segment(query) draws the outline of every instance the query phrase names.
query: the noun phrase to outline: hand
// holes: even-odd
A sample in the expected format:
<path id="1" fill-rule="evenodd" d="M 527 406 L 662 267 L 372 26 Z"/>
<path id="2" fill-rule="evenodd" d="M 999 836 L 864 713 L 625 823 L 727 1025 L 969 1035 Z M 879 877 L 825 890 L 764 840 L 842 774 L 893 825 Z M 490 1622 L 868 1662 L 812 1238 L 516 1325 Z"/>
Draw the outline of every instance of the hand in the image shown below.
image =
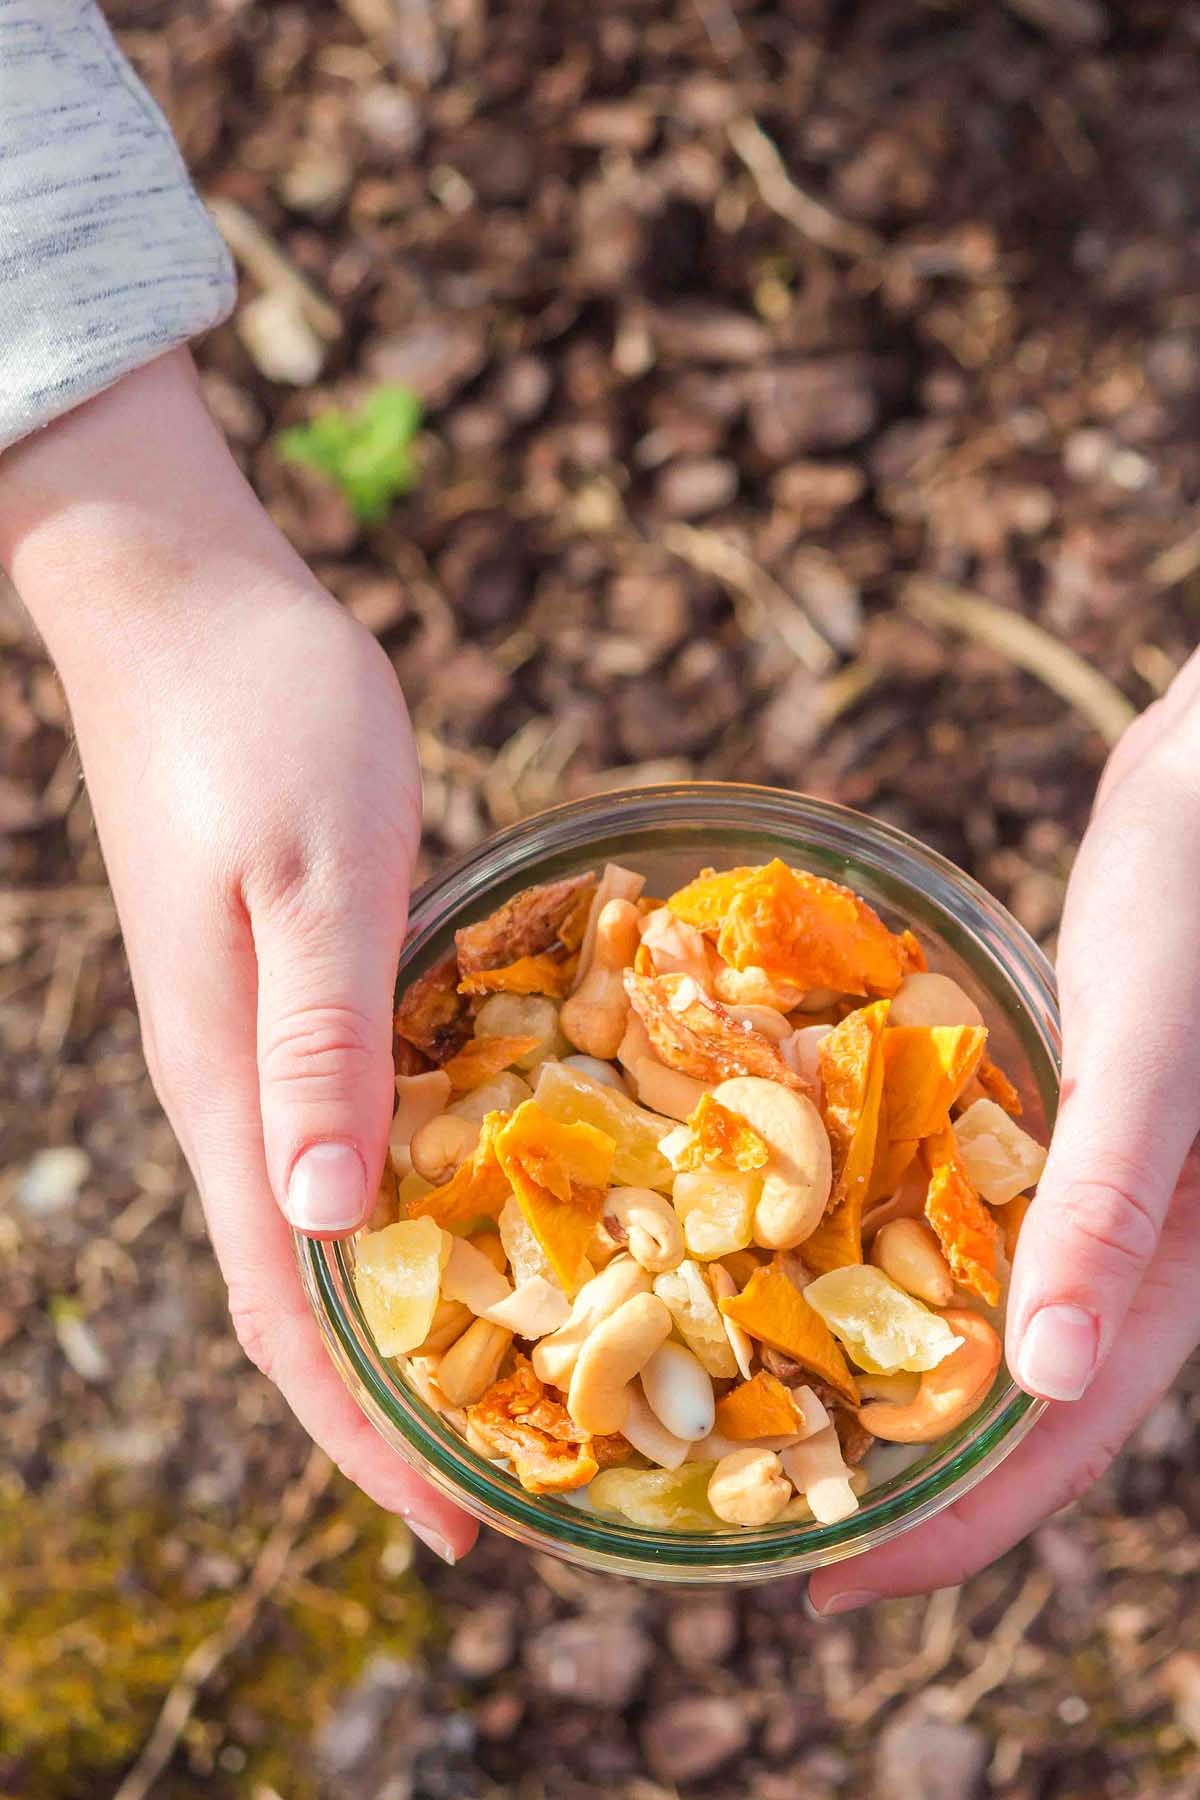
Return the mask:
<path id="1" fill-rule="evenodd" d="M 1046 1170 L 1021 1232 L 1008 1305 L 1007 1356 L 1015 1377 L 1029 1393 L 1056 1402 L 1007 1461 L 978 1488 L 927 1524 L 860 1559 L 818 1572 L 809 1586 L 813 1606 L 825 1613 L 960 1582 L 1024 1537 L 1042 1518 L 1087 1490 L 1160 1397 L 1200 1338 L 1200 1171 L 1193 1150 L 1200 1123 L 1200 667 L 1199 656 L 1181 673 L 1170 692 L 1129 731 L 1109 763 L 1070 884 L 1060 940 L 1059 973 L 1064 1029 L 1063 1096 Z"/>
<path id="2" fill-rule="evenodd" d="M 475 1525 L 410 1471 L 361 1414 L 330 1362 L 298 1281 L 286 1220 L 315 1236 L 339 1236 L 361 1225 L 382 1174 L 392 1107 L 391 1002 L 419 824 L 419 781 L 405 707 L 387 657 L 321 589 L 260 511 L 208 417 L 184 355 L 156 363 L 11 452 L 0 472 L 0 553 L 44 634 L 67 689 L 111 884 L 120 910 L 153 1080 L 196 1176 L 240 1340 L 317 1441 L 374 1500 L 404 1515 L 420 1536 L 450 1560 L 471 1546 Z"/>

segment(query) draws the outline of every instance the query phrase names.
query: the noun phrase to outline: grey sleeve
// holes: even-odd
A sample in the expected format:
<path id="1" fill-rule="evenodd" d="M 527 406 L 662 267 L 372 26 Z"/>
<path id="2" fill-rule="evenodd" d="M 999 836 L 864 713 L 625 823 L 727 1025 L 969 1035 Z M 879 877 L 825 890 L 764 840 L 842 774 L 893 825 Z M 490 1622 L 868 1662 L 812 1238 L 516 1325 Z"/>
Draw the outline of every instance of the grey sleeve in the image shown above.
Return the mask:
<path id="1" fill-rule="evenodd" d="M 0 451 L 133 370 L 225 318 L 234 306 L 235 278 L 226 248 L 194 190 L 165 120 L 121 54 L 92 0 L 0 0 Z"/>

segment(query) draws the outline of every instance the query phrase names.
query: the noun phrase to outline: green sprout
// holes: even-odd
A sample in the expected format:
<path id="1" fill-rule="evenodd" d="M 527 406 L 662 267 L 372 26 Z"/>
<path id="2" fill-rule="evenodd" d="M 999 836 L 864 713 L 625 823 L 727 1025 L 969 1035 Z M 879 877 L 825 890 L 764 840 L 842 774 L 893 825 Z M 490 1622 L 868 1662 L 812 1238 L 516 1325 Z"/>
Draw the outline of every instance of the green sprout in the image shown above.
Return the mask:
<path id="1" fill-rule="evenodd" d="M 284 459 L 309 465 L 329 477 L 345 496 L 358 520 L 365 524 L 377 523 L 386 516 L 394 500 L 414 488 L 419 474 L 412 446 L 421 422 L 421 404 L 417 395 L 405 385 L 384 385 L 375 389 L 355 412 L 328 411 L 277 436 L 277 448 Z"/>

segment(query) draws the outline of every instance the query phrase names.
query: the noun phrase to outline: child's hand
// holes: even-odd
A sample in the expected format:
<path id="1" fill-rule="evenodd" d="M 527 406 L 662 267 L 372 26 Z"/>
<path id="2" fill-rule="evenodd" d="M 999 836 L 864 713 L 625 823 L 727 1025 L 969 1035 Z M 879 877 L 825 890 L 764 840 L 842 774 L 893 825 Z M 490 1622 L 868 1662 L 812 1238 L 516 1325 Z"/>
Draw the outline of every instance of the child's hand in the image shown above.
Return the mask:
<path id="1" fill-rule="evenodd" d="M 1007 1349 L 1014 1375 L 1029 1392 L 1058 1402 L 998 1472 L 929 1524 L 848 1565 L 823 1570 L 811 1579 L 812 1603 L 826 1612 L 960 1582 L 1010 1547 L 1047 1515 L 1088 1489 L 1171 1382 L 1200 1339 L 1200 1171 L 1191 1152 L 1200 1131 L 1200 658 L 1193 658 L 1167 696 L 1135 725 L 1112 758 L 1070 884 L 1060 943 L 1059 974 L 1064 1020 L 1064 1073 L 1061 1105 L 1046 1171 L 1022 1231 L 1008 1306 Z"/>
<path id="2" fill-rule="evenodd" d="M 344 1234 L 361 1224 L 381 1176 L 392 1108 L 391 1001 L 419 823 L 419 783 L 405 706 L 389 663 L 372 638 L 327 597 L 256 506 L 201 405 L 185 357 L 168 357 L 11 452 L 0 470 L 0 548 L 65 680 L 112 887 L 120 910 L 153 1079 L 197 1178 L 240 1341 L 319 1443 L 371 1497 L 402 1515 L 445 1556 L 469 1549 L 474 1523 L 418 1479 L 362 1417 L 327 1356 L 299 1283 L 285 1219 L 319 1236 Z"/>

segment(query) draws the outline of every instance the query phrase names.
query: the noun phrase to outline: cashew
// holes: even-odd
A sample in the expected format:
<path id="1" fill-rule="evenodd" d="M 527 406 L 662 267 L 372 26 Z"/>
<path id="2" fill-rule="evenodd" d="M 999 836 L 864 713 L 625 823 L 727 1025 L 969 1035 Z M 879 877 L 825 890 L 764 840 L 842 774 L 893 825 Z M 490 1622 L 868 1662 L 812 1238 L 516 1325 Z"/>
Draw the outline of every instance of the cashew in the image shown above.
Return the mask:
<path id="1" fill-rule="evenodd" d="M 671 1316 L 664 1302 L 653 1294 L 636 1294 L 594 1328 L 585 1341 L 577 1359 L 568 1390 L 567 1409 L 578 1428 L 596 1436 L 619 1432 L 628 1410 L 629 1385 L 672 1330 Z"/>
<path id="2" fill-rule="evenodd" d="M 538 1274 L 521 1283 L 502 1300 L 487 1309 L 485 1316 L 493 1322 L 505 1327 L 524 1340 L 535 1341 L 560 1328 L 569 1316 L 570 1304 L 561 1288 Z"/>
<path id="3" fill-rule="evenodd" d="M 747 1120 L 767 1144 L 770 1155 L 762 1173 L 762 1190 L 753 1214 L 753 1241 L 769 1249 L 788 1249 L 800 1244 L 815 1228 L 825 1211 L 832 1185 L 831 1145 L 819 1112 L 810 1099 L 762 1077 L 736 1077 L 720 1084 L 714 1091 L 714 1099 Z"/>
<path id="4" fill-rule="evenodd" d="M 424 1123 L 416 1132 L 409 1147 L 414 1170 L 436 1187 L 445 1184 L 473 1152 L 480 1136 L 479 1123 L 448 1113 L 442 1113 Z"/>
<path id="5" fill-rule="evenodd" d="M 662 1424 L 672 1435 L 687 1442 L 699 1440 L 714 1430 L 715 1400 L 711 1379 L 694 1355 L 680 1343 L 665 1342 L 652 1355 L 641 1371 L 641 1385 L 646 1401 Z"/>
<path id="6" fill-rule="evenodd" d="M 628 1096 L 629 1088 L 621 1072 L 612 1063 L 593 1056 L 579 1054 L 567 1056 L 561 1059 L 564 1066 L 572 1069 L 600 1085 L 609 1087 Z"/>
<path id="7" fill-rule="evenodd" d="M 870 1261 L 909 1293 L 934 1307 L 945 1307 L 953 1301 L 955 1285 L 953 1275 L 934 1234 L 923 1221 L 916 1219 L 895 1219 L 884 1224 L 876 1233 L 870 1252 Z"/>
<path id="8" fill-rule="evenodd" d="M 795 1007 L 791 1009 L 806 1014 L 815 1014 L 828 1012 L 840 998 L 839 990 L 827 987 L 815 987 L 804 991 Z"/>
<path id="9" fill-rule="evenodd" d="M 511 1285 L 486 1252 L 466 1238 L 455 1237 L 442 1275 L 441 1290 L 443 1299 L 463 1302 L 475 1316 L 481 1316 L 513 1293 Z"/>
<path id="10" fill-rule="evenodd" d="M 472 1090 L 445 1108 L 450 1115 L 481 1123 L 489 1111 L 511 1111 L 532 1097 L 532 1087 L 512 1070 L 502 1072 L 489 1081 Z"/>
<path id="11" fill-rule="evenodd" d="M 783 1472 L 779 1457 L 772 1452 L 754 1447 L 742 1447 L 723 1457 L 718 1463 L 709 1482 L 707 1491 L 709 1504 L 718 1517 L 731 1524 L 753 1527 L 766 1525 L 776 1520 L 792 1499 L 791 1487 Z"/>
<path id="12" fill-rule="evenodd" d="M 605 1060 L 615 1057 L 623 1039 L 629 1006 L 622 979 L 623 970 L 632 963 L 639 941 L 640 914 L 630 900 L 615 899 L 607 902 L 599 916 L 591 968 L 573 994 L 564 1002 L 559 1019 L 564 1034 L 579 1051 Z"/>
<path id="13" fill-rule="evenodd" d="M 784 1014 L 774 1007 L 761 1005 L 734 1004 L 727 1009 L 734 1018 L 779 1044 L 792 1035 L 792 1028 Z"/>
<path id="14" fill-rule="evenodd" d="M 906 1405 L 916 1398 L 920 1383 L 919 1374 L 904 1370 L 892 1375 L 877 1375 L 855 1370 L 856 1381 L 861 1397 L 871 1400 L 884 1400 L 902 1405 Z"/>
<path id="15" fill-rule="evenodd" d="M 411 1172 L 412 1164 L 409 1147 L 416 1132 L 425 1123 L 445 1110 L 450 1100 L 451 1088 L 449 1077 L 439 1068 L 413 1076 L 397 1076 L 396 1081 L 397 1105 L 393 1116 L 389 1138 L 389 1157 L 397 1174 L 402 1176 Z"/>
<path id="16" fill-rule="evenodd" d="M 963 1342 L 935 1368 L 922 1373 L 916 1398 L 906 1405 L 876 1400 L 858 1409 L 859 1422 L 876 1436 L 890 1442 L 926 1444 L 947 1434 L 968 1419 L 989 1390 L 1000 1362 L 1001 1342 L 993 1327 L 977 1313 L 963 1308 L 943 1311 L 942 1318 Z"/>
<path id="17" fill-rule="evenodd" d="M 460 1301 L 442 1298 L 435 1310 L 430 1328 L 424 1340 L 414 1349 L 413 1356 L 437 1356 L 445 1352 L 466 1330 L 471 1324 L 474 1316 L 470 1308 Z"/>
<path id="18" fill-rule="evenodd" d="M 707 987 L 711 980 L 711 960 L 708 945 L 701 933 L 677 917 L 666 905 L 656 909 L 642 920 L 641 940 L 648 952 L 656 975 L 678 973 L 690 975 L 700 986 Z"/>
<path id="19" fill-rule="evenodd" d="M 684 1258 L 684 1241 L 679 1219 L 670 1201 L 647 1187 L 612 1188 L 605 1199 L 602 1220 L 608 1233 L 627 1244 L 630 1254 L 641 1267 L 656 1274 L 676 1268 Z"/>
<path id="20" fill-rule="evenodd" d="M 797 1491 L 804 1495 L 817 1522 L 823 1524 L 838 1523 L 858 1510 L 858 1501 L 851 1485 L 851 1472 L 845 1463 L 835 1426 L 829 1425 L 781 1454 L 783 1467 Z"/>
<path id="21" fill-rule="evenodd" d="M 793 1032 L 780 1046 L 782 1058 L 789 1068 L 809 1084 L 815 1095 L 820 1087 L 819 1045 L 833 1028 L 827 1025 L 814 1025 L 801 1028 Z"/>
<path id="22" fill-rule="evenodd" d="M 915 972 L 906 976 L 891 1001 L 888 1017 L 889 1025 L 898 1027 L 983 1026 L 985 1022 L 978 1006 L 958 983 L 946 975 L 935 972 Z"/>
<path id="23" fill-rule="evenodd" d="M 710 1090 L 705 1084 L 663 1064 L 651 1055 L 644 1057 L 637 1062 L 634 1072 L 639 1102 L 650 1110 L 682 1122 L 691 1116 L 703 1095 Z"/>
<path id="24" fill-rule="evenodd" d="M 975 1100 L 953 1124 L 954 1134 L 967 1175 L 983 1199 L 992 1204 L 1003 1204 L 1034 1184 L 1039 1179 L 1046 1160 L 1046 1150 L 1024 1131 L 990 1098 Z"/>
<path id="25" fill-rule="evenodd" d="M 638 1063 L 653 1057 L 652 1047 L 646 1027 L 638 1015 L 631 1009 L 627 1017 L 626 1028 L 616 1054 L 617 1061 L 636 1084 Z"/>
<path id="26" fill-rule="evenodd" d="M 804 998 L 804 991 L 790 983 L 774 983 L 762 968 L 752 966 L 740 971 L 722 963 L 717 969 L 712 979 L 712 988 L 717 998 L 727 1006 L 742 1005 L 767 1006 L 782 1013 L 791 1012 Z"/>
<path id="27" fill-rule="evenodd" d="M 637 1386 L 635 1382 L 629 1389 L 627 1410 L 621 1432 L 634 1449 L 661 1467 L 672 1470 L 681 1466 L 693 1446 L 686 1440 L 676 1437 L 664 1427 Z"/>
<path id="28" fill-rule="evenodd" d="M 579 990 L 591 969 L 600 915 L 610 901 L 618 899 L 634 902 L 638 900 L 645 886 L 645 877 L 616 864 L 607 864 L 603 870 L 589 909 L 588 919 L 580 949 L 579 963 L 575 981 L 575 991 Z"/>
<path id="29" fill-rule="evenodd" d="M 452 1404 L 441 1387 L 438 1377 L 440 1358 L 434 1355 L 414 1354 L 404 1360 L 402 1367 L 404 1374 L 419 1397 L 427 1406 L 460 1433 L 465 1432 L 467 1425 L 466 1414 L 458 1407 Z"/>
<path id="30" fill-rule="evenodd" d="M 579 1353 L 589 1333 L 630 1298 L 650 1291 L 650 1277 L 630 1256 L 621 1255 L 580 1289 L 575 1298 L 566 1324 L 537 1343 L 532 1354 L 534 1371 L 542 1382 L 564 1390 L 568 1388 Z"/>
<path id="31" fill-rule="evenodd" d="M 751 1241 L 754 1212 L 761 1193 L 762 1181 L 758 1172 L 745 1172 L 724 1168 L 702 1168 L 677 1174 L 673 1190 L 673 1202 L 682 1227 L 688 1254 L 702 1260 L 711 1260 L 747 1247 Z"/>
<path id="32" fill-rule="evenodd" d="M 475 1403 L 495 1380 L 512 1340 L 513 1332 L 484 1319 L 478 1318 L 443 1356 L 437 1368 L 438 1385 L 451 1403 L 458 1406 L 467 1406 Z"/>
<path id="33" fill-rule="evenodd" d="M 726 1336 L 737 1363 L 738 1369 L 743 1379 L 749 1379 L 752 1371 L 753 1342 L 739 1324 L 722 1313 Z M 709 1270 L 714 1296 L 718 1302 L 722 1299 L 732 1297 L 740 1291 L 734 1277 L 722 1263 L 714 1261 Z"/>

